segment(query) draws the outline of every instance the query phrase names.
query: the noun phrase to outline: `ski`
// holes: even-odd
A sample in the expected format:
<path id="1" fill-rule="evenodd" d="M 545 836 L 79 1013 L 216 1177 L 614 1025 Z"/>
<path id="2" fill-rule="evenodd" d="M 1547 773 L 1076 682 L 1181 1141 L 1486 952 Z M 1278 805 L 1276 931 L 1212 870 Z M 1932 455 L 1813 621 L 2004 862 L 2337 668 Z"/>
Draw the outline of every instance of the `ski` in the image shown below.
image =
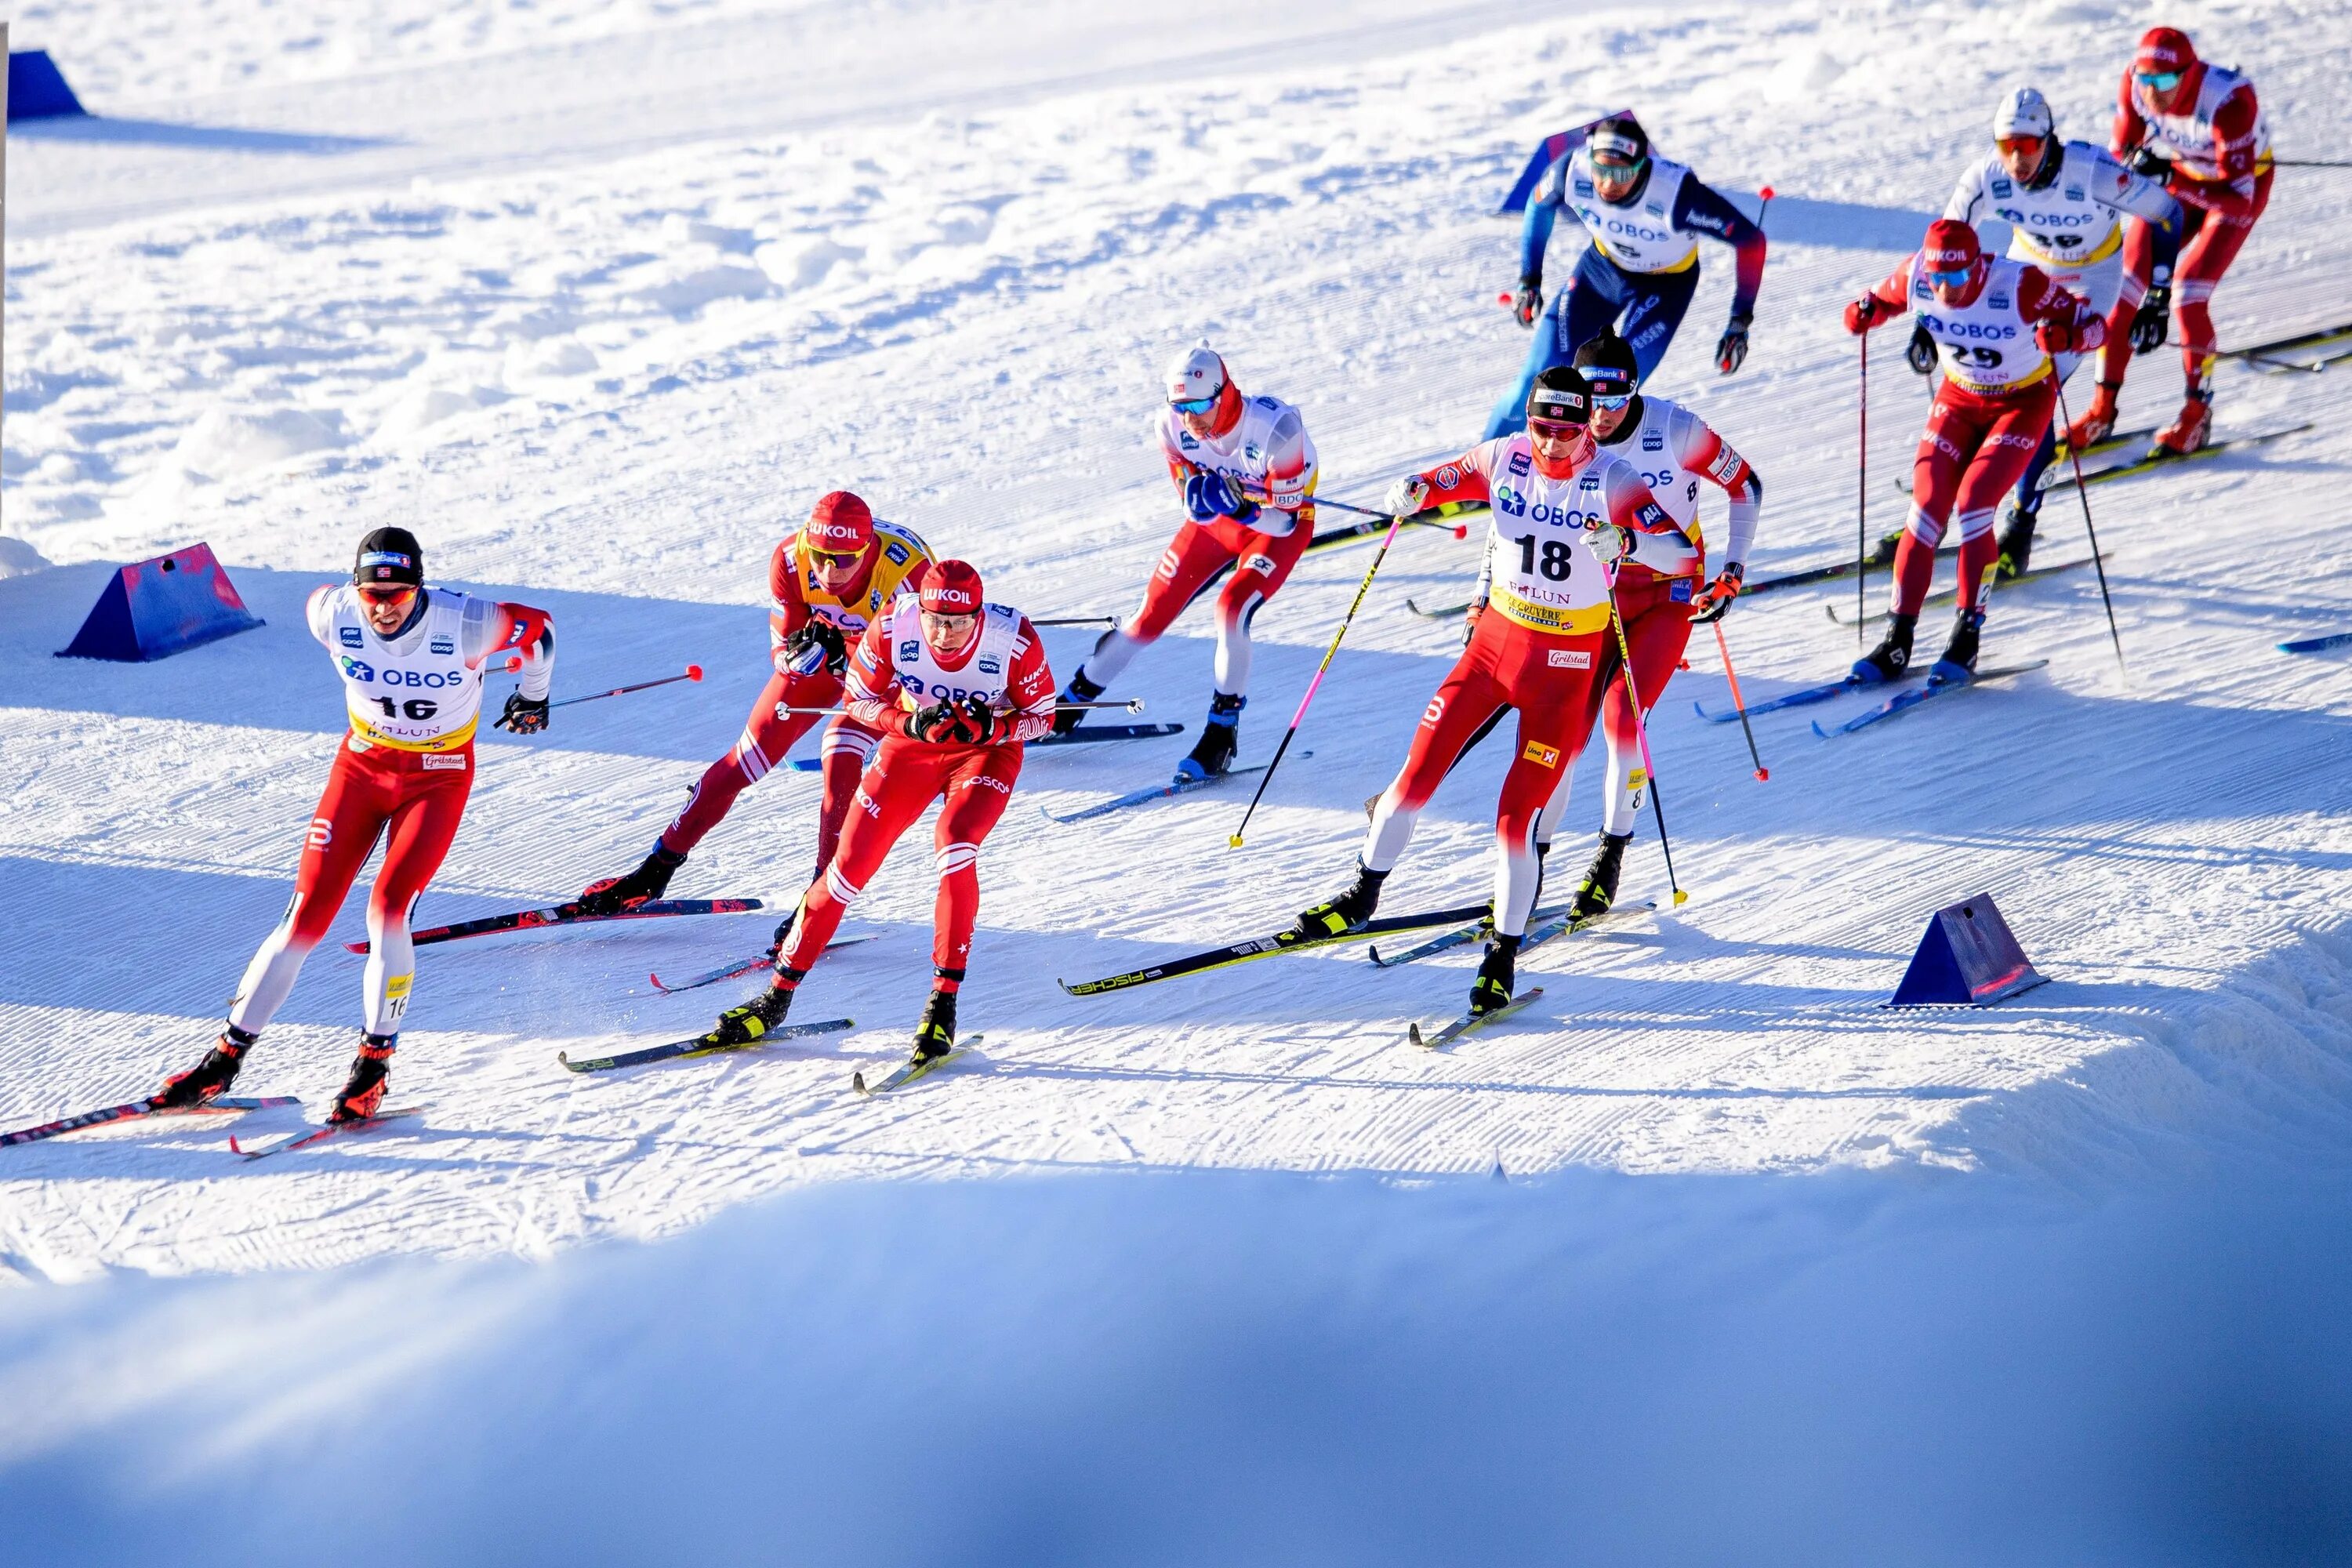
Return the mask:
<path id="1" fill-rule="evenodd" d="M 965 1058 L 984 1037 L 976 1034 L 945 1053 L 923 1061 L 909 1060 L 870 1084 L 860 1068 L 853 1073 L 853 1089 L 859 1094 L 869 1098 L 897 1089 Z"/>
<path id="2" fill-rule="evenodd" d="M 379 1111 L 371 1117 L 346 1121 L 325 1123 L 305 1133 L 255 1148 L 245 1147 L 233 1134 L 229 1140 L 231 1152 L 249 1161 L 313 1146 L 343 1133 L 374 1129 L 389 1121 L 418 1116 L 428 1108 L 424 1103 Z"/>
<path id="3" fill-rule="evenodd" d="M 574 1059 L 559 1051 L 559 1062 L 574 1073 L 606 1071 L 659 1061 L 683 1059 L 709 1055 L 763 1047 L 778 1041 L 854 1028 L 854 1020 L 845 1017 L 802 1024 L 787 1024 L 770 1030 L 757 1039 L 737 1045 L 709 1044 L 708 1034 L 671 1043 L 604 1058 Z"/>
<path id="4" fill-rule="evenodd" d="M 227 1115 L 300 1104 L 297 1096 L 222 1097 L 190 1107 L 157 1109 L 142 1100 L 73 1115 L 56 1121 L 0 1134 L 0 1147 L 37 1142 L 84 1129 L 152 1117 L 219 1114 Z"/>
<path id="5" fill-rule="evenodd" d="M 412 943 L 419 946 L 501 932 L 662 917 L 748 912 L 763 907 L 759 899 L 730 899 L 653 900 L 607 916 L 582 913 L 576 902 L 488 917 L 413 931 Z M 370 951 L 370 942 L 362 941 L 344 944 L 349 952 L 364 954 Z"/>
<path id="6" fill-rule="evenodd" d="M 1046 735 L 1024 743 L 1031 749 L 1043 747 L 1156 738 L 1181 733 L 1186 727 L 1182 722 L 1137 722 L 1126 723 L 1082 724 L 1079 728 L 1062 733 Z M 821 770 L 822 758 L 801 758 L 792 760 L 791 765 L 795 771 L 814 772 Z"/>
<path id="7" fill-rule="evenodd" d="M 649 973 L 649 981 L 656 990 L 668 995 L 718 983 L 773 966 L 776 953 L 771 950 L 677 983 L 665 982 L 656 973 Z M 836 935 L 824 948 L 827 952 L 874 940 L 881 933 L 869 932 L 846 936 Z"/>
<path id="8" fill-rule="evenodd" d="M 1855 731 L 1911 709 L 1934 697 L 1981 684 L 1986 681 L 2018 675 L 2044 668 L 2050 661 L 2042 659 L 2018 666 L 1979 672 L 1964 680 L 1948 680 L 1931 677 L 1924 686 L 1906 691 L 1833 729 L 1823 729 L 1817 720 L 1811 726 L 1817 736 L 1825 740 Z"/>
<path id="9" fill-rule="evenodd" d="M 1055 824 L 1066 825 L 1099 817 L 1127 808 L 1192 793 L 1227 780 L 1254 775 L 1265 772 L 1269 763 L 1229 769 L 1225 773 L 1195 779 L 1177 778 L 1167 784 L 1141 788 L 1066 815 L 1055 815 L 1040 805 L 1040 813 Z M 1300 761 L 1312 756 L 1313 752 L 1301 752 Z"/>
<path id="10" fill-rule="evenodd" d="M 2042 577 L 2092 564 L 2093 557 L 2085 556 L 2053 564 L 2032 567 L 2013 577 L 1998 581 L 1994 585 L 1997 590 L 2021 585 Z M 1953 602 L 1958 596 L 1958 587 L 1951 587 L 1930 594 L 1922 602 L 1922 608 Z M 1844 616 L 1841 605 L 1832 602 L 1823 607 L 1835 625 L 1850 627 L 1855 624 L 1854 617 Z M 1874 623 L 1885 618 L 1885 611 L 1873 613 L 1869 619 Z M 2102 552 L 2099 558 L 2104 560 L 2106 552 Z"/>
<path id="11" fill-rule="evenodd" d="M 2151 448 L 2139 457 L 2091 470 L 2083 477 L 2085 486 L 2138 476 L 2179 463 L 2203 459 L 2234 449 L 2259 445 L 2313 428 L 2310 421 L 2277 429 L 2211 441 L 2184 455 L 2159 447 Z M 2044 483 L 2045 496 L 2073 482 L 2071 471 L 2062 475 L 2054 465 Z"/>
<path id="12" fill-rule="evenodd" d="M 1513 996 L 1508 1003 L 1486 1014 L 1474 1016 L 1465 1013 L 1430 1036 L 1423 1036 L 1417 1022 L 1409 1025 L 1409 1037 L 1412 1045 L 1427 1049 L 1437 1049 L 1516 1015 L 1541 997 L 1545 992 L 1538 986 Z"/>
<path id="13" fill-rule="evenodd" d="M 1456 618 L 1465 614 L 1471 605 L 1467 601 L 1459 604 L 1431 609 L 1423 609 L 1413 599 L 1408 598 L 1406 606 L 1411 613 L 1421 617 L 1440 620 Z"/>
<path id="14" fill-rule="evenodd" d="M 2352 336 L 2352 322 L 2348 322 L 2239 349 L 2221 351 L 2221 357 L 2242 359 L 2263 374 L 2304 372 L 2315 373 L 2352 358 L 2352 349 L 2340 350 L 2314 361 L 2288 361 L 2275 357 L 2283 353 L 2326 346 Z"/>
<path id="15" fill-rule="evenodd" d="M 1654 900 L 1646 900 L 1639 905 L 1616 908 L 1590 916 L 1580 917 L 1563 911 L 1539 922 L 1532 922 L 1519 950 L 1524 953 L 1556 937 L 1577 934 L 1613 921 L 1654 912 L 1658 907 Z"/>
<path id="16" fill-rule="evenodd" d="M 1797 690 L 1747 707 L 1743 711 L 1748 717 L 1789 708 L 1813 704 L 1828 700 L 1848 690 L 1858 690 L 1886 683 L 1865 680 L 1850 674 L 1839 680 Z M 1743 710 L 1737 708 L 1720 712 L 1710 712 L 1699 702 L 1694 700 L 1693 706 L 1698 717 L 1714 723 L 1737 722 Z M 1894 679 L 1908 679 L 1913 672 L 1907 670 Z"/>
<path id="17" fill-rule="evenodd" d="M 2352 632 L 2345 632 L 2281 642 L 2275 646 L 2279 651 L 2288 653 L 2310 653 L 2352 644 Z"/>
<path id="18" fill-rule="evenodd" d="M 1483 939 L 1492 931 L 1489 911 L 1481 913 L 1480 918 L 1428 939 L 1401 952 L 1384 956 L 1376 943 L 1369 951 L 1370 961 L 1378 968 L 1396 967 Z M 1530 917 L 1530 926 L 1566 911 L 1570 906 L 1561 905 L 1534 910 Z"/>
<path id="19" fill-rule="evenodd" d="M 1604 911 L 1580 919 L 1573 916 L 1571 904 L 1534 910 L 1520 950 L 1522 953 L 1556 936 L 1574 933 L 1613 920 L 1655 910 L 1655 902 Z M 1490 922 L 1483 918 L 1401 952 L 1384 957 L 1376 945 L 1370 952 L 1371 962 L 1378 967 L 1395 967 L 1484 939 L 1492 933 Z"/>
<path id="20" fill-rule="evenodd" d="M 1101 994 L 1249 962 L 1273 955 L 1370 939 L 1392 932 L 1457 924 L 1483 918 L 1487 907 L 1483 903 L 1413 915 L 1376 919 L 1348 931 L 1329 936 L 1309 936 L 1294 927 L 1268 935 L 1201 952 L 1129 973 L 1076 983 L 1056 980 L 1065 993 L 1076 996 Z"/>

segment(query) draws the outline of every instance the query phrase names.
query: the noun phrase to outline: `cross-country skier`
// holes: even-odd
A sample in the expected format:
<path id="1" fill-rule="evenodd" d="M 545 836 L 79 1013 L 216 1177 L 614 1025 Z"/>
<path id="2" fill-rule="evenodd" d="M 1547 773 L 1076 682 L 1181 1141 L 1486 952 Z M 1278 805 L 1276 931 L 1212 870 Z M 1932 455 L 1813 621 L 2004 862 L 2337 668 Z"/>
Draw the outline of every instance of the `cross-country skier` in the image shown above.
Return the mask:
<path id="1" fill-rule="evenodd" d="M 1846 329 L 1858 335 L 1913 310 L 1937 343 L 1943 370 L 1915 461 L 1912 507 L 1895 555 L 1888 631 L 1881 644 L 1853 667 L 1854 677 L 1872 683 L 1898 678 L 1909 666 L 1915 625 L 1931 583 L 1937 547 L 1956 510 L 1961 538 L 1958 570 L 1959 605 L 1952 634 L 1931 675 L 1948 681 L 1972 676 L 1998 552 L 1992 524 L 2000 498 L 2011 489 L 2049 428 L 2056 395 L 2051 355 L 2095 350 L 2104 340 L 2104 323 L 2092 306 L 2029 264 L 1987 256 L 1969 225 L 1948 216 L 1930 223 L 1922 247 L 1843 311 Z"/>
<path id="2" fill-rule="evenodd" d="M 2252 81 L 2242 73 L 2200 60 L 2184 32 L 2158 26 L 2144 34 L 2121 84 L 2109 152 L 2144 174 L 2159 176 L 2186 210 L 2184 239 L 2172 274 L 2174 317 L 2182 345 L 2187 393 L 2181 413 L 2156 437 L 2158 447 L 2184 455 L 2201 446 L 2209 436 L 2217 343 L 2209 307 L 2210 297 L 2266 205 L 2273 175 L 2269 134 Z M 2097 395 L 2070 434 L 2070 444 L 2079 450 L 2113 428 L 2116 397 L 2104 380 Z M 2155 239 L 2146 228 L 2135 225 L 2128 239 L 2130 266 L 2145 268 Z"/>
<path id="3" fill-rule="evenodd" d="M 383 527 L 362 541 L 350 584 L 320 586 L 305 609 L 310 631 L 332 655 L 343 682 L 349 723 L 306 837 L 291 903 L 244 973 L 219 1040 L 195 1068 L 172 1076 L 149 1103 L 160 1109 L 198 1104 L 222 1095 L 292 987 L 310 952 L 325 935 L 359 870 L 380 837 L 386 849 L 366 908 L 370 946 L 362 984 L 363 1023 L 358 1057 L 328 1119 L 332 1123 L 367 1119 L 379 1110 L 413 983 L 410 912 L 453 842 L 474 780 L 474 744 L 485 672 L 493 659 L 522 658 L 520 687 L 508 697 L 497 726 L 523 735 L 546 730 L 554 648 L 552 624 L 543 610 L 425 586 L 423 552 L 408 530 Z"/>
<path id="4" fill-rule="evenodd" d="M 967 563 L 949 559 L 932 566 L 915 591 L 903 591 L 862 636 L 845 679 L 848 713 L 883 738 L 856 787 L 855 805 L 833 858 L 806 890 L 766 993 L 723 1014 L 707 1040 L 715 1046 L 753 1042 L 784 1020 L 795 991 L 897 840 L 934 800 L 944 800 L 934 831 L 939 889 L 935 908 L 934 985 L 914 1040 L 918 1066 L 944 1055 L 953 1047 L 958 992 L 963 980 L 979 905 L 978 847 L 1005 810 L 1021 770 L 1025 742 L 1052 731 L 1055 708 L 1054 679 L 1036 632 L 1019 609 L 984 602 L 981 575 Z"/>
<path id="5" fill-rule="evenodd" d="M 1165 405 L 1151 424 L 1187 517 L 1157 563 L 1139 608 L 1124 623 L 1107 633 L 1073 675 L 1063 697 L 1074 702 L 1099 698 L 1139 650 L 1160 637 L 1215 570 L 1232 563 L 1234 573 L 1218 596 L 1213 695 L 1200 740 L 1177 770 L 1178 781 L 1206 779 L 1229 771 L 1237 748 L 1238 721 L 1246 701 L 1253 651 L 1249 628 L 1255 614 L 1280 588 L 1312 538 L 1318 457 L 1297 408 L 1273 396 L 1244 396 L 1223 361 L 1205 342 L 1177 357 L 1165 374 Z M 1065 709 L 1055 726 L 1065 731 L 1076 728 L 1086 710 Z"/>
<path id="6" fill-rule="evenodd" d="M 1654 710 L 1681 660 L 1693 626 L 1719 621 L 1739 594 L 1760 514 L 1762 482 L 1751 466 L 1696 412 L 1640 390 L 1638 361 L 1623 340 L 1606 332 L 1580 349 L 1575 363 L 1591 390 L 1592 430 L 1601 453 L 1622 457 L 1635 466 L 1673 526 L 1668 531 L 1633 534 L 1632 552 L 1616 571 L 1614 597 L 1632 658 L 1633 686 L 1645 712 Z M 1578 737 L 1581 747 L 1597 720 L 1606 721 L 1608 784 L 1599 848 L 1576 894 L 1573 913 L 1584 917 L 1606 911 L 1614 900 L 1623 853 L 1634 831 L 1647 780 L 1633 703 L 1627 696 L 1619 647 L 1612 635 L 1598 660 Z M 1714 566 L 1698 516 L 1701 489 L 1710 484 L 1727 496 L 1727 518 Z M 1570 797 L 1573 771 L 1565 766 L 1537 828 L 1538 857 L 1547 854 Z M 1585 494 L 1594 494 L 1602 481 L 1598 467 L 1585 470 Z"/>
<path id="7" fill-rule="evenodd" d="M 1996 217 L 2011 226 L 2009 258 L 2038 268 L 2058 285 L 2086 300 L 2105 321 L 2105 340 L 2099 352 L 2097 381 L 2111 426 L 2114 397 L 2134 348 L 2152 348 L 2163 342 L 2174 261 L 2182 228 L 2181 205 L 2165 191 L 2089 142 L 2058 141 L 2050 107 L 2038 89 L 2021 86 L 2002 97 L 1992 117 L 1995 153 L 1970 163 L 1958 179 L 1943 216 L 1973 225 Z M 2053 426 L 2027 465 L 1998 542 L 2000 577 L 2011 577 L 2027 569 L 2045 471 L 2055 459 L 2058 431 Z M 2123 221 L 2127 216 L 2143 220 L 2150 241 L 2127 261 Z M 2064 353 L 2054 357 L 2056 380 L 2062 386 L 2084 355 Z"/>
<path id="8" fill-rule="evenodd" d="M 1587 383 L 1577 369 L 1564 364 L 1541 372 L 1529 396 L 1525 432 L 1480 443 L 1458 458 L 1399 481 L 1385 505 L 1398 514 L 1454 500 L 1490 502 L 1490 531 L 1466 648 L 1426 707 L 1402 769 L 1377 801 L 1350 888 L 1300 915 L 1299 930 L 1315 936 L 1336 935 L 1372 918 L 1382 884 L 1412 836 L 1419 814 L 1471 735 L 1504 705 L 1518 710 L 1515 754 L 1501 787 L 1496 811 L 1497 854 L 1491 936 L 1472 992 L 1470 1012 L 1480 1016 L 1511 999 L 1516 958 L 1537 894 L 1540 868 L 1533 840 L 1538 815 L 1576 758 L 1589 718 L 1590 692 L 1612 637 L 1609 579 L 1633 532 L 1670 531 L 1675 525 L 1632 461 L 1593 446 Z"/>
<path id="9" fill-rule="evenodd" d="M 930 549 L 912 530 L 874 517 L 867 503 L 853 492 L 834 490 L 818 500 L 805 524 L 777 544 L 769 563 L 771 675 L 734 746 L 705 770 L 684 809 L 658 836 L 647 857 L 633 872 L 591 883 L 577 902 L 588 913 L 610 914 L 660 897 L 690 852 L 727 814 L 741 792 L 782 763 L 790 747 L 818 721 L 814 715 L 779 710 L 827 708 L 839 700 L 851 645 L 932 559 Z M 878 732 L 845 714 L 830 720 L 820 746 L 824 765 L 815 866 L 820 872 L 832 858 L 856 784 L 880 738 Z"/>
<path id="10" fill-rule="evenodd" d="M 1527 208 L 1522 242 L 1522 277 L 1512 305 L 1520 324 L 1533 326 L 1544 311 L 1542 283 L 1545 255 L 1558 214 L 1564 205 L 1586 229 L 1591 241 L 1537 335 L 1519 379 L 1496 404 L 1484 436 L 1490 440 L 1522 428 L 1527 397 L 1541 371 L 1569 363 L 1579 347 L 1612 324 L 1633 347 L 1644 379 L 1663 358 L 1695 293 L 1699 275 L 1697 237 L 1704 236 L 1733 246 L 1737 260 L 1732 310 L 1714 355 L 1718 372 L 1729 375 L 1743 363 L 1768 247 L 1763 231 L 1683 165 L 1654 156 L 1646 133 L 1631 115 L 1595 123 L 1580 145 L 1553 163 Z"/>

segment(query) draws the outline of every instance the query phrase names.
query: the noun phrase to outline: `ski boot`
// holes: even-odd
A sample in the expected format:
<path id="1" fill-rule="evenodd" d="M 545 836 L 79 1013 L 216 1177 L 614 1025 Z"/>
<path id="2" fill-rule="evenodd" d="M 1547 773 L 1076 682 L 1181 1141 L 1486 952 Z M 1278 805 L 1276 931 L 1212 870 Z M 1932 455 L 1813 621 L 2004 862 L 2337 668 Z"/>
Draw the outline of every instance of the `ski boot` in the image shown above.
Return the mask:
<path id="1" fill-rule="evenodd" d="M 754 1043 L 784 1021 L 792 1005 L 793 991 L 802 976 L 798 971 L 778 970 L 777 982 L 790 981 L 790 986 L 772 981 L 770 988 L 750 1002 L 724 1011 L 714 1028 L 701 1038 L 705 1044 L 713 1047 L 735 1047 Z"/>
<path id="2" fill-rule="evenodd" d="M 1889 616 L 1887 631 L 1880 645 L 1853 666 L 1852 677 L 1864 684 L 1878 684 L 1899 679 L 1908 668 L 1911 658 L 1913 636 L 1918 616 L 1896 613 Z"/>
<path id="3" fill-rule="evenodd" d="M 170 1076 L 159 1091 L 149 1099 L 148 1105 L 154 1110 L 181 1109 L 199 1105 L 216 1098 L 230 1088 L 242 1064 L 243 1056 L 258 1037 L 228 1025 L 216 1042 L 196 1067 Z"/>
<path id="4" fill-rule="evenodd" d="M 957 1027 L 957 993 L 935 990 L 929 995 L 916 1031 L 911 1063 L 919 1065 L 933 1061 L 953 1050 Z M 961 971 L 953 976 L 960 982 Z"/>
<path id="5" fill-rule="evenodd" d="M 1931 679 L 1945 684 L 1964 683 L 1973 678 L 1979 656 L 1980 630 L 1985 617 L 1984 608 L 1963 608 L 1958 614 L 1949 640 L 1930 672 Z"/>
<path id="6" fill-rule="evenodd" d="M 1229 771 L 1237 748 L 1238 717 L 1246 701 L 1246 697 L 1219 693 L 1213 695 L 1200 739 L 1190 754 L 1179 763 L 1174 780 L 1179 783 L 1194 782 L 1220 776 Z"/>
<path id="7" fill-rule="evenodd" d="M 1087 679 L 1082 668 L 1074 673 L 1058 700 L 1066 702 L 1092 701 L 1099 698 L 1106 688 Z M 1089 710 L 1082 708 L 1064 707 L 1056 709 L 1052 733 L 1057 736 L 1069 734 L 1080 725 Z"/>
<path id="8" fill-rule="evenodd" d="M 677 868 L 688 858 L 684 854 L 672 851 L 657 839 L 654 849 L 637 868 L 622 877 L 601 879 L 589 885 L 575 901 L 575 908 L 583 915 L 612 916 L 662 896 Z"/>
<path id="9" fill-rule="evenodd" d="M 1600 836 L 1599 847 L 1577 891 L 1570 916 L 1580 921 L 1607 912 L 1612 905 L 1617 890 L 1623 853 L 1633 836 L 1610 834 L 1604 830 Z"/>
<path id="10" fill-rule="evenodd" d="M 2121 384 L 2100 382 L 2096 386 L 2093 402 L 2063 433 L 2064 443 L 2070 452 L 2077 457 L 2086 454 L 2112 433 L 2117 419 L 2117 396 Z"/>
<path id="11" fill-rule="evenodd" d="M 2038 521 L 2038 510 L 2018 504 L 2012 506 L 1997 541 L 1998 554 L 1996 581 L 2011 581 L 2024 574 L 2028 569 L 2033 539 Z"/>
<path id="12" fill-rule="evenodd" d="M 1497 933 L 1489 937 L 1471 990 L 1469 1016 L 1479 1017 L 1507 1005 L 1513 995 L 1516 955 L 1523 938 Z"/>
<path id="13" fill-rule="evenodd" d="M 2155 445 L 2161 451 L 2178 456 L 2186 456 L 2204 446 L 2209 438 L 2211 409 L 2210 400 L 2191 391 L 2177 418 L 2156 437 Z"/>
<path id="14" fill-rule="evenodd" d="M 380 1110 L 388 1082 L 389 1065 L 396 1047 L 397 1035 L 363 1033 L 361 1046 L 346 1082 L 328 1115 L 328 1122 L 336 1124 L 364 1121 L 374 1116 Z"/>
<path id="15" fill-rule="evenodd" d="M 1294 929 L 1306 937 L 1317 939 L 1342 934 L 1370 921 L 1376 910 L 1386 872 L 1373 872 L 1359 861 L 1355 881 L 1344 892 L 1301 913 Z"/>

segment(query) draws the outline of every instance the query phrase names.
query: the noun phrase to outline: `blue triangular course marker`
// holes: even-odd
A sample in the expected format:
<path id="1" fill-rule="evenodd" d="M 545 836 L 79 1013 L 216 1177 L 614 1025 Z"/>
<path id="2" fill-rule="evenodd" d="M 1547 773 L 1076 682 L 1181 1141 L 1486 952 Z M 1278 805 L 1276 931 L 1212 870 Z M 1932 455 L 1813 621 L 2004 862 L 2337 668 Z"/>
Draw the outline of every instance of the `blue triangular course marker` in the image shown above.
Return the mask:
<path id="1" fill-rule="evenodd" d="M 248 610 L 206 543 L 201 542 L 169 554 L 121 566 L 112 576 L 71 643 L 56 656 L 123 661 L 150 661 L 264 624 Z"/>
<path id="2" fill-rule="evenodd" d="M 1887 1007 L 1948 1005 L 1988 1005 L 2044 983 L 2045 977 L 2036 972 L 1989 895 L 1982 894 L 1938 910 L 1931 920 L 1904 977 Z"/>
<path id="3" fill-rule="evenodd" d="M 6 119 L 10 122 L 34 119 L 87 115 L 86 111 L 46 50 L 10 51 L 8 61 Z"/>

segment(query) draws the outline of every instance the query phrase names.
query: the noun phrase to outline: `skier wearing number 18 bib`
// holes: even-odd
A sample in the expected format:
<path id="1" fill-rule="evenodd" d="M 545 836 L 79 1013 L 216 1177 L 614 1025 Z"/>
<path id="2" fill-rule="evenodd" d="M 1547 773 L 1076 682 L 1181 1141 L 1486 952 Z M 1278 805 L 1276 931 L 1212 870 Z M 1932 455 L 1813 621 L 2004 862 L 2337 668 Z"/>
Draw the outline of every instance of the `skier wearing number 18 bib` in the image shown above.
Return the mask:
<path id="1" fill-rule="evenodd" d="M 1951 217 L 1930 224 L 1922 247 L 1843 310 L 1846 329 L 1858 336 L 1912 310 L 1937 345 L 1943 374 L 1915 460 L 1912 507 L 1895 557 L 1888 630 L 1883 643 L 1853 666 L 1853 676 L 1867 682 L 1898 679 L 1909 666 L 1916 622 L 1930 586 L 1937 547 L 1956 511 L 1961 534 L 1958 572 L 1959 605 L 1949 640 L 1932 674 L 1947 681 L 1972 677 L 1999 551 L 1993 531 L 1999 501 L 2014 487 L 2049 428 L 2056 396 L 2052 355 L 2095 350 L 2105 340 L 2104 322 L 2090 303 L 2055 285 L 2036 267 L 1985 255 L 1971 226 Z"/>

